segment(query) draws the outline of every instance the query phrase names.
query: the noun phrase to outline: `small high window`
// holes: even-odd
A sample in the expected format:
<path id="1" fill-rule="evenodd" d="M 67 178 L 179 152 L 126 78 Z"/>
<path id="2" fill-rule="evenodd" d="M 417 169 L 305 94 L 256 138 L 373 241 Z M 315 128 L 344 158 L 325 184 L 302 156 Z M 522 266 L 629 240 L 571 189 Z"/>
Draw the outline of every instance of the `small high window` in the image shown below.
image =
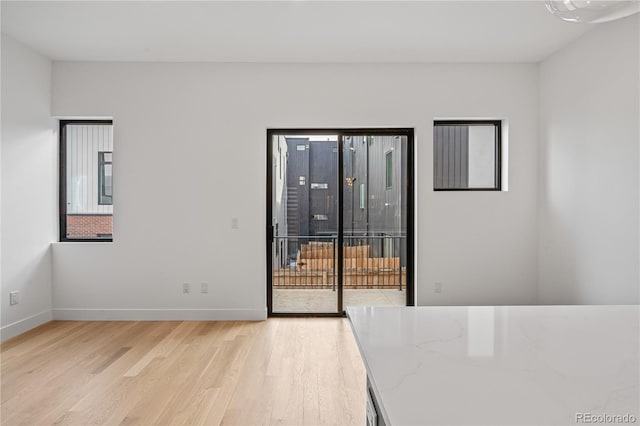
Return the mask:
<path id="1" fill-rule="evenodd" d="M 500 161 L 501 135 L 501 121 L 434 121 L 434 190 L 501 190 Z"/>

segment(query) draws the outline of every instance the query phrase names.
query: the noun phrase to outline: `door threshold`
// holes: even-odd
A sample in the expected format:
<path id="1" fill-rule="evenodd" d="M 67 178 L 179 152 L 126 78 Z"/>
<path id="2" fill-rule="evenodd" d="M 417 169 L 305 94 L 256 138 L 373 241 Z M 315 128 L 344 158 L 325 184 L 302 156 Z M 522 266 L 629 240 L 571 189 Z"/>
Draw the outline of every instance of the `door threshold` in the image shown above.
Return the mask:
<path id="1" fill-rule="evenodd" d="M 341 318 L 346 317 L 346 312 L 343 311 L 342 313 L 293 313 L 289 312 L 273 313 L 269 314 L 268 318 L 288 317 L 297 318 L 315 318 L 313 317 L 322 318 Z"/>

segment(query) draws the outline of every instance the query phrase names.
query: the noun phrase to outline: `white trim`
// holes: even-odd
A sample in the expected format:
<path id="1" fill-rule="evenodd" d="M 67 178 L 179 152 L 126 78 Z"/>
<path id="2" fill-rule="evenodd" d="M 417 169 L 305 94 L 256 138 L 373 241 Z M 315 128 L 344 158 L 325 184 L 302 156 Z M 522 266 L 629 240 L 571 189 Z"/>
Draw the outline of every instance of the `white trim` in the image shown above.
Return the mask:
<path id="1" fill-rule="evenodd" d="M 47 310 L 7 325 L 0 328 L 0 341 L 3 342 L 11 338 L 35 328 L 52 320 L 52 310 Z"/>
<path id="2" fill-rule="evenodd" d="M 54 320 L 79 320 L 100 321 L 119 320 L 142 321 L 164 321 L 201 320 L 206 321 L 217 320 L 221 321 L 230 320 L 238 320 L 259 321 L 267 319 L 267 312 L 266 308 L 262 309 L 88 309 L 62 308 L 53 310 L 53 316 Z"/>

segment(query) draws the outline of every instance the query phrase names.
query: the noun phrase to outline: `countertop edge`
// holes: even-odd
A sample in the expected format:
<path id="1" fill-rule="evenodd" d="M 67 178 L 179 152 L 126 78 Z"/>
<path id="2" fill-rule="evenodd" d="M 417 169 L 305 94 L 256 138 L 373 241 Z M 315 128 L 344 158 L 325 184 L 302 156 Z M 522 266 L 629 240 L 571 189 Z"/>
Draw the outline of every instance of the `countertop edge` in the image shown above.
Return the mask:
<path id="1" fill-rule="evenodd" d="M 381 414 L 386 425 L 391 425 L 393 424 L 390 420 L 383 403 L 382 402 L 382 397 L 378 389 L 374 379 L 369 373 L 369 368 L 365 354 L 364 350 L 360 342 L 353 323 L 349 314 L 349 306 L 345 310 L 346 316 L 349 321 L 350 326 L 353 333 L 354 338 L 358 347 L 361 357 L 365 366 L 368 382 L 370 383 L 376 398 L 378 402 L 378 408 Z"/>

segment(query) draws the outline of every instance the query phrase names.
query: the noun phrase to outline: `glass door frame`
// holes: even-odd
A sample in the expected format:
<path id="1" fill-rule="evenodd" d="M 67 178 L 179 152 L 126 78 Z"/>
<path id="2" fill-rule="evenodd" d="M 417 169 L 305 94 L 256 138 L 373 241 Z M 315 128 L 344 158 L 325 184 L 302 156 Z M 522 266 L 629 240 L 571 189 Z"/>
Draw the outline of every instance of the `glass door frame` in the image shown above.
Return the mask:
<path id="1" fill-rule="evenodd" d="M 300 129 L 282 128 L 267 128 L 266 197 L 266 253 L 267 313 L 269 317 L 340 317 L 345 315 L 343 303 L 344 229 L 344 201 L 343 197 L 344 187 L 344 137 L 349 136 L 407 136 L 407 226 L 406 230 L 407 252 L 406 279 L 406 306 L 415 306 L 415 240 L 414 236 L 415 228 L 414 151 L 415 146 L 414 128 L 364 128 L 320 129 L 304 128 Z M 338 135 L 338 219 L 336 272 L 337 278 L 337 311 L 333 313 L 309 313 L 273 312 L 273 243 L 274 239 L 273 216 L 273 136 L 286 134 L 323 136 L 324 135 Z"/>

